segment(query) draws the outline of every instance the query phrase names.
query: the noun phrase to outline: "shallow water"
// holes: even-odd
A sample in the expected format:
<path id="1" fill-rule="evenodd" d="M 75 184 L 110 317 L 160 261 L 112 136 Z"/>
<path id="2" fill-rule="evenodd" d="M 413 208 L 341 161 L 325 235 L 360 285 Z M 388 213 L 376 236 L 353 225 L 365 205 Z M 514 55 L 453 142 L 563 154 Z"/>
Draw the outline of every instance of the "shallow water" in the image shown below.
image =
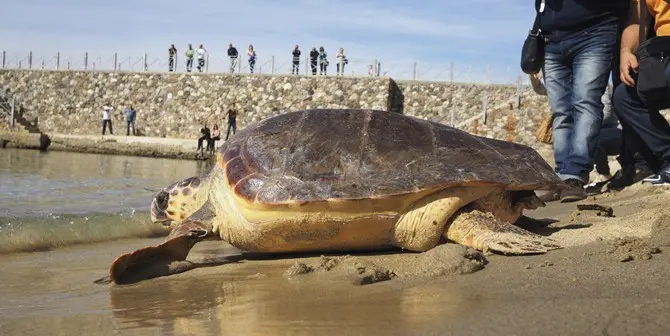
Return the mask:
<path id="1" fill-rule="evenodd" d="M 149 223 L 148 212 L 152 197 L 162 188 L 176 181 L 201 173 L 208 168 L 208 163 L 196 161 L 62 152 L 52 151 L 44 153 L 34 150 L 0 149 L 0 253 L 46 249 L 84 242 L 94 242 L 117 238 L 154 236 L 161 233 L 161 228 Z"/>

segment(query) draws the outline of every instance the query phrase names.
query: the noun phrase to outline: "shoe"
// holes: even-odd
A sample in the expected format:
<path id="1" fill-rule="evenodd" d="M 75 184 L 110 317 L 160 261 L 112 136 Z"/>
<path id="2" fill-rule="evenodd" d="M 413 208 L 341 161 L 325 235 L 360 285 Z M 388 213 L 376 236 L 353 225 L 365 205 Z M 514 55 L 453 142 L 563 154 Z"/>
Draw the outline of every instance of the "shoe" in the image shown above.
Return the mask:
<path id="1" fill-rule="evenodd" d="M 634 169 L 621 169 L 617 171 L 607 186 L 607 189 L 612 190 L 620 190 L 626 187 L 641 181 L 648 177 L 652 176 L 654 172 L 646 166 L 641 166 Z"/>
<path id="2" fill-rule="evenodd" d="M 537 197 L 543 202 L 546 203 L 557 201 L 560 200 L 560 191 L 556 190 L 549 190 L 542 194 Z"/>
<path id="3" fill-rule="evenodd" d="M 585 189 L 585 184 L 579 180 L 573 179 L 568 179 L 563 182 L 569 187 L 561 191 L 560 198 L 560 202 L 563 203 L 579 201 L 588 198 Z"/>
<path id="4" fill-rule="evenodd" d="M 659 185 L 670 184 L 670 165 L 660 169 L 658 175 L 657 173 L 658 179 L 658 180 L 654 182 L 650 182 L 655 185 Z"/>

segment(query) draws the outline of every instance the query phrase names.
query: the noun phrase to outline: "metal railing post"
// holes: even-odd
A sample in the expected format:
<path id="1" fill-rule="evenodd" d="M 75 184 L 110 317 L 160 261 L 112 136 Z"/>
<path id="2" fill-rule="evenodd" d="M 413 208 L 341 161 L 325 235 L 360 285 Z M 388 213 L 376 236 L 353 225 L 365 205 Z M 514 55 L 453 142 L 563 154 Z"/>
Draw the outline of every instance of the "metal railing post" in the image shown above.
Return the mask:
<path id="1" fill-rule="evenodd" d="M 114 71 L 117 71 L 118 63 L 118 57 L 117 59 L 118 55 L 117 53 L 114 53 L 113 59 L 114 61 Z"/>
<path id="2" fill-rule="evenodd" d="M 413 80 L 416 80 L 417 78 L 417 64 L 416 60 L 413 64 Z"/>
<path id="3" fill-rule="evenodd" d="M 12 96 L 12 98 L 10 110 L 10 124 L 11 128 L 14 128 L 15 124 L 15 97 Z"/>
<path id="4" fill-rule="evenodd" d="M 309 75 L 309 70 L 310 70 L 309 68 L 311 64 L 310 65 L 310 60 L 309 56 L 305 56 L 305 75 Z"/>
<path id="5" fill-rule="evenodd" d="M 6 51 L 3 50 L 2 53 L 2 67 L 0 68 L 4 69 L 5 68 L 6 60 Z"/>
<path id="6" fill-rule="evenodd" d="M 482 93 L 482 124 L 486 125 L 487 115 L 487 93 L 488 92 L 484 91 Z"/>
<path id="7" fill-rule="evenodd" d="M 179 65 L 178 59 L 178 55 L 176 54 L 174 55 L 173 66 L 173 71 L 176 72 L 178 71 L 178 63 Z"/>
<path id="8" fill-rule="evenodd" d="M 57 52 L 56 57 L 56 70 L 59 70 L 60 56 L 60 52 Z"/>
<path id="9" fill-rule="evenodd" d="M 29 53 L 28 64 L 28 68 L 31 69 L 32 69 L 32 62 L 33 54 L 31 50 Z"/>
<path id="10" fill-rule="evenodd" d="M 208 72 L 209 62 L 209 52 L 208 54 L 207 52 L 206 57 L 205 72 Z"/>
<path id="11" fill-rule="evenodd" d="M 42 58 L 41 65 L 41 69 L 44 70 L 45 66 L 44 58 L 43 60 Z"/>
<path id="12" fill-rule="evenodd" d="M 88 52 L 85 52 L 84 65 L 84 70 L 87 70 L 88 66 Z"/>
<path id="13" fill-rule="evenodd" d="M 271 59 L 271 74 L 274 74 L 275 66 L 275 56 L 273 55 Z"/>
<path id="14" fill-rule="evenodd" d="M 145 52 L 143 56 L 143 65 L 144 71 L 148 71 L 147 57 L 147 53 Z"/>
<path id="15" fill-rule="evenodd" d="M 516 109 L 518 113 L 520 110 L 520 103 L 521 99 L 520 95 L 521 91 L 521 76 L 517 76 L 516 95 L 515 101 L 516 105 Z"/>
<path id="16" fill-rule="evenodd" d="M 453 83 L 454 79 L 454 63 L 452 62 L 450 62 L 450 83 Z"/>
<path id="17" fill-rule="evenodd" d="M 241 60 L 242 58 L 238 56 L 237 60 L 238 64 L 237 62 L 238 69 L 238 73 L 241 73 L 241 65 L 242 61 Z"/>

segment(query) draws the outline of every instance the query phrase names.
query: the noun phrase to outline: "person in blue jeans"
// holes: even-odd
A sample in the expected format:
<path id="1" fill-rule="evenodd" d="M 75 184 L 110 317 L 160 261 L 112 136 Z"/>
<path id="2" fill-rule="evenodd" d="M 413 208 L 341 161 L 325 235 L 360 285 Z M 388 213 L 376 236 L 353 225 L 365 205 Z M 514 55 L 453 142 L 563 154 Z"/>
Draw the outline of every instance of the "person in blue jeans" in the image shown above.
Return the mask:
<path id="1" fill-rule="evenodd" d="M 545 57 L 543 71 L 548 98 L 553 116 L 552 130 L 553 134 L 553 147 L 556 173 L 568 187 L 559 192 L 547 193 L 543 200 L 550 201 L 558 199 L 562 202 L 571 202 L 581 200 L 587 197 L 584 187 L 589 181 L 589 175 L 594 165 L 594 156 L 603 117 L 603 106 L 601 99 L 609 80 L 609 75 L 615 55 L 620 23 L 626 12 L 628 0 L 594 0 L 590 1 L 570 0 L 554 1 L 549 0 L 536 3 L 537 8 L 544 7 L 540 19 L 540 27 L 545 38 Z"/>
<path id="2" fill-rule="evenodd" d="M 135 127 L 136 111 L 131 104 L 130 106 L 126 107 L 124 113 L 125 111 L 125 115 L 127 124 L 127 136 L 131 135 L 130 134 L 130 130 L 132 129 L 132 135 L 136 135 Z"/>

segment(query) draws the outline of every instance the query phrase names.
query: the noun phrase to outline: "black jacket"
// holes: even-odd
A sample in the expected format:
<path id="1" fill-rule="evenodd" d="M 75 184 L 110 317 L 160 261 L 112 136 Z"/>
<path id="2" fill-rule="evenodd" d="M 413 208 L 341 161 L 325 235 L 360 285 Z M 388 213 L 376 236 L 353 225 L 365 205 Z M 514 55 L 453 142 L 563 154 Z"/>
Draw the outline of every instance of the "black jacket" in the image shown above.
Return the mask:
<path id="1" fill-rule="evenodd" d="M 612 24 L 620 24 L 624 20 L 627 13 L 630 0 L 546 0 L 545 10 L 542 14 L 540 24 L 542 30 L 545 36 L 553 41 L 559 41 L 575 33 L 597 26 Z M 536 8 L 539 9 L 540 1 L 536 1 Z"/>
<path id="2" fill-rule="evenodd" d="M 238 56 L 238 52 L 236 48 L 234 47 L 230 47 L 229 49 L 228 47 L 227 53 L 229 57 L 236 57 Z"/>

